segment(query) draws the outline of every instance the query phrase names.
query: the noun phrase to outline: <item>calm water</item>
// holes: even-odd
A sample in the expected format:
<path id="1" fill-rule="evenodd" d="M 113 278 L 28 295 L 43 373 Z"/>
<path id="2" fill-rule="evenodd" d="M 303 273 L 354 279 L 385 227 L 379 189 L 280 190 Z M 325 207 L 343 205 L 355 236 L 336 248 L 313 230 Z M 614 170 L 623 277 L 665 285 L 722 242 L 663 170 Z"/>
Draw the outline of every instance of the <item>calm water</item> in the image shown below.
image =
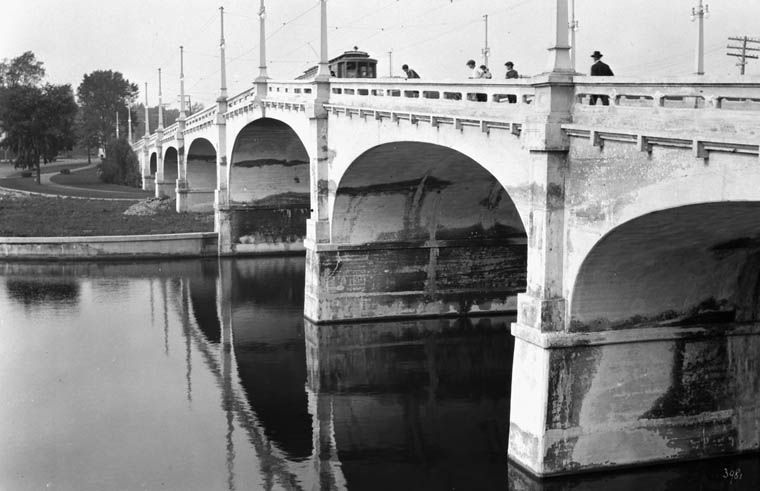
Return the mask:
<path id="1" fill-rule="evenodd" d="M 161 489 L 194 490 L 309 489 L 454 489 L 601 490 L 756 489 L 760 480 L 760 455 L 537 482 L 506 463 L 512 338 L 507 335 L 510 318 L 313 326 L 302 319 L 304 258 L 92 264 L 0 264 L 0 490 L 54 489 L 67 490 Z M 731 470 L 738 479 L 723 477 Z"/>

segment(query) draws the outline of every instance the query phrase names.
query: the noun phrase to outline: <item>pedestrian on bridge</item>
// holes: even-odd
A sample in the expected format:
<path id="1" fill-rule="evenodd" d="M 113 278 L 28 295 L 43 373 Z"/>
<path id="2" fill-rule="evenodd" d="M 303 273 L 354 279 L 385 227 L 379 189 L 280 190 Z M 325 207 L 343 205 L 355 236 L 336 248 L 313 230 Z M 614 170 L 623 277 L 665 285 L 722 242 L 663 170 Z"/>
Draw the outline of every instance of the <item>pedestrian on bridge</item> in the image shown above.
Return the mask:
<path id="1" fill-rule="evenodd" d="M 603 56 L 600 51 L 596 50 L 591 56 L 595 62 L 591 65 L 590 76 L 612 76 L 614 75 L 610 67 L 600 60 Z M 597 100 L 601 100 L 602 104 L 606 106 L 609 105 L 609 98 L 605 95 L 598 95 L 592 94 L 590 97 L 590 105 L 595 105 Z"/>
<path id="2" fill-rule="evenodd" d="M 514 68 L 513 62 L 509 61 L 504 64 L 507 70 L 505 79 L 519 79 L 519 74 Z M 508 103 L 513 104 L 517 102 L 517 97 L 513 94 L 508 94 L 507 99 Z"/>
<path id="3" fill-rule="evenodd" d="M 419 79 L 420 77 L 416 71 L 412 69 L 406 64 L 402 65 L 402 69 L 405 73 L 407 79 Z"/>
<path id="4" fill-rule="evenodd" d="M 482 69 L 478 68 L 475 61 L 471 59 L 466 64 L 466 65 L 471 71 L 471 73 L 468 78 L 473 79 L 478 79 L 483 78 L 483 73 Z"/>
<path id="5" fill-rule="evenodd" d="M 514 69 L 514 65 L 513 62 L 509 61 L 505 63 L 507 70 L 505 79 L 515 79 L 519 78 L 519 76 L 518 72 Z"/>

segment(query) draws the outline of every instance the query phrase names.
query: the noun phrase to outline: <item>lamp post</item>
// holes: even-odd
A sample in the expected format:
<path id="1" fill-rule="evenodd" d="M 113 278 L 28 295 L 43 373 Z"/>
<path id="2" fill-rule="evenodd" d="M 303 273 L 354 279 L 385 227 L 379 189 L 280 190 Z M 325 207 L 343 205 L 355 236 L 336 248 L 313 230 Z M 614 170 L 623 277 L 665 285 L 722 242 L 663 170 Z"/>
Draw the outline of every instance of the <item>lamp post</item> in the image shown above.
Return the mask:
<path id="1" fill-rule="evenodd" d="M 144 108 L 145 116 L 145 134 L 146 140 L 147 142 L 147 138 L 150 134 L 149 127 L 149 118 L 148 95 L 148 84 L 149 83 L 145 82 L 145 104 Z"/>
<path id="2" fill-rule="evenodd" d="M 327 0 L 320 0 L 320 55 L 320 60 L 316 80 L 324 80 L 329 78 L 330 74 L 328 58 L 327 29 Z"/>
<path id="3" fill-rule="evenodd" d="M 571 67 L 575 72 L 576 68 L 576 53 L 577 49 L 576 38 L 576 32 L 579 27 L 579 23 L 575 16 L 575 0 L 571 0 L 570 8 L 571 10 L 571 15 L 569 23 L 570 40 L 571 50 L 570 54 L 571 58 Z"/>
<path id="4" fill-rule="evenodd" d="M 164 126 L 163 123 L 163 114 L 162 91 L 162 85 L 161 72 L 161 68 L 158 68 L 158 103 L 159 101 L 158 108 L 158 131 L 163 131 Z"/>
<path id="5" fill-rule="evenodd" d="M 223 5 L 220 9 L 221 36 L 220 43 L 221 81 L 220 94 L 220 99 L 227 100 L 226 73 L 225 48 L 224 25 L 224 9 Z"/>
<path id="6" fill-rule="evenodd" d="M 691 17 L 691 21 L 698 21 L 698 29 L 696 55 L 696 75 L 704 75 L 704 18 L 709 15 L 709 6 L 706 4 L 703 5 L 703 0 L 699 0 L 699 3 L 697 7 L 692 8 Z"/>
<path id="7" fill-rule="evenodd" d="M 260 62 L 258 79 L 263 80 L 268 78 L 266 59 L 266 40 L 265 29 L 266 9 L 264 0 L 261 0 L 259 13 L 260 37 Z"/>

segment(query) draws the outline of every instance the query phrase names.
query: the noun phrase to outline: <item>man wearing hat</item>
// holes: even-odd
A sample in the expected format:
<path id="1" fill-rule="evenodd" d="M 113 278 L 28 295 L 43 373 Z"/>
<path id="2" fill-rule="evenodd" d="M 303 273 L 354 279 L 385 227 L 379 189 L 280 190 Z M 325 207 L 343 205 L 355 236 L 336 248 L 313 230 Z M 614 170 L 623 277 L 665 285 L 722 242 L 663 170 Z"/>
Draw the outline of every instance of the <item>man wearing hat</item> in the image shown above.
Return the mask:
<path id="1" fill-rule="evenodd" d="M 601 61 L 603 55 L 598 51 L 594 51 L 591 57 L 596 61 L 591 65 L 590 76 L 613 76 L 614 74 L 608 65 Z M 590 105 L 595 105 L 598 98 L 601 99 L 603 105 L 609 105 L 609 100 L 608 96 L 602 95 L 593 95 L 592 93 L 590 100 Z"/>
<path id="2" fill-rule="evenodd" d="M 513 62 L 509 61 L 505 63 L 505 65 L 507 70 L 506 75 L 506 79 L 519 79 L 519 74 L 514 68 Z M 513 104 L 517 102 L 516 95 L 510 93 L 507 97 L 508 103 Z"/>
<path id="3" fill-rule="evenodd" d="M 513 62 L 509 61 L 504 64 L 506 65 L 507 70 L 506 75 L 506 79 L 515 79 L 519 78 L 518 71 L 514 70 L 514 66 Z"/>

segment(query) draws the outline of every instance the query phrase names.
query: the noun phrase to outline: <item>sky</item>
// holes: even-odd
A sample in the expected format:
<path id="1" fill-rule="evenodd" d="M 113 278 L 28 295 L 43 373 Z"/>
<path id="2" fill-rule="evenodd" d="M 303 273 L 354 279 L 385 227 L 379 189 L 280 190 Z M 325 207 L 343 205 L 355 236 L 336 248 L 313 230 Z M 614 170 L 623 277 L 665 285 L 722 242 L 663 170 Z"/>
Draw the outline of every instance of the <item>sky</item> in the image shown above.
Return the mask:
<path id="1" fill-rule="evenodd" d="M 48 82 L 78 85 L 84 74 L 100 69 L 118 70 L 141 88 L 140 102 L 144 101 L 144 82 L 148 83 L 149 105 L 157 104 L 158 68 L 162 68 L 164 102 L 175 108 L 179 102 L 180 44 L 185 48 L 185 90 L 193 102 L 211 105 L 219 93 L 219 6 L 224 6 L 228 88 L 230 96 L 248 89 L 258 73 L 258 0 L 2 0 L 0 23 L 0 58 L 12 58 L 30 49 L 45 65 Z M 552 16 L 555 0 L 328 0 L 329 51 L 332 58 L 356 45 L 378 60 L 378 75 L 401 74 L 401 65 L 407 63 L 425 79 L 446 80 L 464 79 L 469 74 L 464 62 L 471 58 L 481 62 L 486 28 L 483 16 L 488 14 L 489 65 L 496 79 L 504 77 L 504 61 L 512 60 L 522 76 L 544 72 L 549 58 L 547 50 L 553 43 Z M 576 0 L 577 36 L 577 71 L 588 72 L 591 51 L 600 50 L 616 75 L 636 77 L 688 75 L 694 73 L 697 23 L 691 21 L 691 10 L 700 0 Z M 274 79 L 292 79 L 319 60 L 319 0 L 266 0 L 268 74 Z M 760 39 L 760 0 L 708 0 L 710 15 L 705 21 L 705 71 L 708 77 L 738 77 L 737 58 L 726 56 L 728 36 L 749 36 Z M 760 78 L 760 60 L 749 60 L 746 74 Z"/>

